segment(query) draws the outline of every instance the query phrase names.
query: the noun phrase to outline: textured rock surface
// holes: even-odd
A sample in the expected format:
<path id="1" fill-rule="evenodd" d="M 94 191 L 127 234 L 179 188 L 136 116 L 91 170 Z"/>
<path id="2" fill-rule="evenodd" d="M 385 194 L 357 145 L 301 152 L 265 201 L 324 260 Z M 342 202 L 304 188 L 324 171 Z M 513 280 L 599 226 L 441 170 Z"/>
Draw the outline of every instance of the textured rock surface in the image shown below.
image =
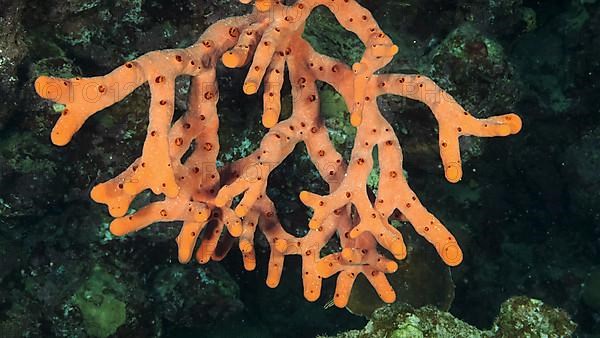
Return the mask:
<path id="1" fill-rule="evenodd" d="M 492 328 L 488 330 L 481 330 L 456 318 L 448 313 L 440 311 L 432 307 L 425 307 L 417 309 L 400 305 L 386 306 L 376 311 L 371 319 L 364 329 L 350 331 L 338 334 L 335 338 L 406 338 L 429 337 L 547 337 L 551 338 L 568 337 L 574 333 L 576 326 L 563 310 L 553 308 L 542 303 L 541 301 L 524 297 L 514 297 L 503 303 L 500 309 L 500 313 L 496 319 Z"/>

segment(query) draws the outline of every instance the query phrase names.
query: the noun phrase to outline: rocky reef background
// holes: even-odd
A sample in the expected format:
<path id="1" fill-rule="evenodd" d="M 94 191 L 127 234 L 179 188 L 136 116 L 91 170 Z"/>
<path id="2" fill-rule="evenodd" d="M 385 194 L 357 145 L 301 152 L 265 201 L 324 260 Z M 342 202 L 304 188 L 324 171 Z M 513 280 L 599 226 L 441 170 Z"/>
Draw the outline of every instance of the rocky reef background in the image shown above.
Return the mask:
<path id="1" fill-rule="evenodd" d="M 37 75 L 88 76 L 105 74 L 122 63 L 154 49 L 184 47 L 194 42 L 207 26 L 224 17 L 245 13 L 247 7 L 234 0 L 82 0 L 48 1 L 0 0 L 0 279 L 0 332 L 5 336 L 107 337 L 111 336 L 226 337 L 311 337 L 362 328 L 368 320 L 334 308 L 323 308 L 333 283 L 326 283 L 325 295 L 315 304 L 303 300 L 298 261 L 290 260 L 279 288 L 272 290 L 264 285 L 267 248 L 263 243 L 257 271 L 244 272 L 236 250 L 220 263 L 179 265 L 176 258 L 175 225 L 160 224 L 123 239 L 110 236 L 106 210 L 88 199 L 91 187 L 123 170 L 139 154 L 147 123 L 148 89 L 141 89 L 90 120 L 66 148 L 51 146 L 48 134 L 58 115 L 51 104 L 36 97 L 32 83 Z M 444 181 L 439 159 L 435 121 L 425 106 L 395 97 L 383 97 L 379 103 L 400 137 L 405 155 L 405 167 L 410 183 L 427 207 L 449 227 L 464 248 L 465 261 L 451 271 L 456 289 L 450 314 L 469 324 L 467 329 L 490 329 L 504 301 L 517 294 L 532 297 L 565 311 L 548 317 L 559 327 L 573 329 L 566 314 L 576 323 L 578 336 L 592 336 L 600 331 L 600 99 L 600 2 L 593 0 L 430 0 L 362 0 L 401 49 L 388 71 L 419 72 L 432 77 L 477 117 L 514 111 L 522 116 L 525 125 L 520 135 L 499 139 L 462 139 L 465 177 L 455 186 Z M 227 162 L 251 152 L 265 131 L 259 124 L 260 100 L 242 94 L 243 70 L 220 70 L 222 161 Z M 306 224 L 307 211 L 295 198 L 301 188 L 324 189 L 303 150 L 298 148 L 270 180 L 270 193 L 287 224 Z M 318 50 L 351 63 L 361 54 L 361 46 L 355 36 L 342 30 L 326 10 L 318 10 L 310 18 L 305 36 Z M 350 153 L 353 131 L 347 121 L 346 108 L 336 93 L 324 85 L 321 92 L 324 117 L 339 151 Z M 407 310 L 396 305 L 377 312 L 372 319 L 381 322 L 385 312 L 408 321 L 421 314 L 433 314 L 441 324 L 451 315 L 431 309 Z M 188 82 L 182 78 L 177 87 L 179 113 L 185 111 Z M 506 313 L 514 310 L 503 305 L 501 315 Z M 403 233 L 412 229 L 401 224 Z"/>

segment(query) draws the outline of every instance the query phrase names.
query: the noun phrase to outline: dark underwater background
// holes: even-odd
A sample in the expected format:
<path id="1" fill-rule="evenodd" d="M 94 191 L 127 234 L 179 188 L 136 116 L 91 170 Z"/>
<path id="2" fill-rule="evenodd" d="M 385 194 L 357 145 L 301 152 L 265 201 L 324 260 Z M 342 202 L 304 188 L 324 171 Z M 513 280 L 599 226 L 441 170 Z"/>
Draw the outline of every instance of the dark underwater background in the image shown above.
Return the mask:
<path id="1" fill-rule="evenodd" d="M 124 62 L 150 51 L 190 46 L 211 23 L 223 18 L 246 13 L 251 8 L 233 0 L 76 0 L 54 1 L 0 0 L 0 337 L 314 337 L 363 328 L 369 319 L 326 305 L 333 291 L 334 277 L 327 282 L 321 299 L 312 304 L 303 299 L 299 259 L 288 258 L 280 287 L 270 290 L 265 284 L 268 245 L 258 237 L 258 270 L 245 272 L 237 248 L 221 263 L 179 265 L 174 241 L 179 225 L 157 224 L 134 235 L 116 239 L 108 230 L 109 216 L 105 209 L 88 198 L 91 187 L 118 174 L 139 155 L 146 130 L 149 90 L 143 88 L 89 120 L 68 146 L 59 148 L 50 144 L 49 133 L 58 116 L 52 104 L 36 96 L 32 82 L 41 74 L 64 77 L 104 75 Z M 600 40 L 600 0 L 533 1 L 529 0 L 366 0 L 362 2 L 401 49 L 385 72 L 423 73 L 433 79 L 467 109 L 479 117 L 515 112 L 524 120 L 520 134 L 504 138 L 461 140 L 465 173 L 458 185 L 445 182 L 440 164 L 435 120 L 425 105 L 395 97 L 380 98 L 380 107 L 396 130 L 402 143 L 409 182 L 422 201 L 455 235 L 464 251 L 464 263 L 451 270 L 453 284 L 445 281 L 452 316 L 483 330 L 491 328 L 503 302 L 514 296 L 526 296 L 563 310 L 559 320 L 577 322 L 576 336 L 600 338 Z M 257 96 L 247 97 L 241 91 L 245 71 L 219 68 L 221 161 L 227 162 L 246 155 L 255 148 L 266 130 L 259 124 L 262 102 Z M 300 190 L 324 190 L 301 146 L 270 178 L 269 191 L 285 223 L 307 225 L 308 211 L 296 198 Z M 344 31 L 327 10 L 316 10 L 308 21 L 305 36 L 317 50 L 352 64 L 363 48 L 353 34 Z M 323 114 L 338 149 L 348 155 L 354 138 L 345 108 L 331 88 L 322 85 Z M 404 280 L 408 291 L 427 283 L 438 275 L 417 274 Z M 188 81 L 182 78 L 177 85 L 177 111 L 185 111 Z M 440 287 L 418 289 L 424 299 L 437 299 Z M 417 240 L 412 244 L 425 254 L 433 250 Z"/>

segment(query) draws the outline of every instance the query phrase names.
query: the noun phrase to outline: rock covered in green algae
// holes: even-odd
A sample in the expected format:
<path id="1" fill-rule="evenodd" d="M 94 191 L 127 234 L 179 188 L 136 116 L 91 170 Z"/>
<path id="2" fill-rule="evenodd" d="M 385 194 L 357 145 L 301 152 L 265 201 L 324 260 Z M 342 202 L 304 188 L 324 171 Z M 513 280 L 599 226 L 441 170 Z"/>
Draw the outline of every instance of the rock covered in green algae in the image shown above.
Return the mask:
<path id="1" fill-rule="evenodd" d="M 117 281 L 114 276 L 110 274 L 97 265 L 93 271 L 87 282 L 83 284 L 74 296 L 73 301 L 79 309 L 82 315 L 86 333 L 93 337 L 98 337 L 102 338 L 107 337 L 115 333 L 117 329 L 125 323 L 126 319 L 126 303 L 118 297 L 118 289 L 123 293 L 124 286 Z"/>
<path id="2" fill-rule="evenodd" d="M 553 308 L 536 299 L 532 299 L 524 296 L 519 296 L 510 299 L 502 304 L 500 310 L 500 314 L 496 319 L 492 328 L 489 332 L 495 337 L 568 337 L 572 335 L 576 328 L 576 324 L 570 320 L 569 316 L 564 310 L 557 308 Z"/>
<path id="3" fill-rule="evenodd" d="M 522 296 L 518 296 L 509 299 L 501 305 L 500 313 L 496 319 L 492 328 L 488 330 L 481 330 L 456 318 L 449 313 L 441 311 L 433 307 L 428 306 L 417 309 L 398 303 L 386 306 L 375 311 L 371 320 L 362 330 L 354 330 L 338 334 L 335 338 L 385 338 L 452 337 L 563 337 L 570 337 L 577 326 L 562 309 L 553 308 L 538 300 Z"/>
<path id="4" fill-rule="evenodd" d="M 417 309 L 411 307 L 400 303 L 391 304 L 375 311 L 372 318 L 364 329 L 350 331 L 338 334 L 335 338 L 386 338 L 391 337 L 395 338 L 444 337 L 477 337 L 481 336 L 481 331 L 474 327 L 454 317 L 449 313 L 440 311 L 434 307 L 428 306 Z"/>

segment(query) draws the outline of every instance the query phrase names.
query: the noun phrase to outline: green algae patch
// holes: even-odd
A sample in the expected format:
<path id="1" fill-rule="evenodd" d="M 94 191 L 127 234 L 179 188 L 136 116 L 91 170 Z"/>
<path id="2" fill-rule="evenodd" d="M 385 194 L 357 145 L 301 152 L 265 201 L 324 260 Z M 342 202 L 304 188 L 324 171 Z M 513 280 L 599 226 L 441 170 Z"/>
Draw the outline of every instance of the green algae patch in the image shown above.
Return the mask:
<path id="1" fill-rule="evenodd" d="M 411 316 L 406 318 L 406 322 L 402 324 L 396 329 L 391 333 L 391 338 L 421 338 L 425 336 L 422 331 L 419 327 L 420 319 L 416 316 Z"/>
<path id="2" fill-rule="evenodd" d="M 510 299 L 501 305 L 499 317 L 498 315 L 491 330 L 495 337 L 570 337 L 575 330 L 577 325 L 571 321 L 570 317 L 564 310 L 550 307 L 539 300 L 530 298 L 523 296 L 518 296 Z"/>
<path id="3" fill-rule="evenodd" d="M 121 287 L 115 277 L 107 272 L 99 266 L 95 266 L 89 278 L 73 296 L 73 302 L 80 309 L 83 320 L 85 330 L 90 336 L 103 338 L 114 334 L 120 326 L 124 324 L 126 320 L 126 304 L 117 298 L 115 294 Z"/>

